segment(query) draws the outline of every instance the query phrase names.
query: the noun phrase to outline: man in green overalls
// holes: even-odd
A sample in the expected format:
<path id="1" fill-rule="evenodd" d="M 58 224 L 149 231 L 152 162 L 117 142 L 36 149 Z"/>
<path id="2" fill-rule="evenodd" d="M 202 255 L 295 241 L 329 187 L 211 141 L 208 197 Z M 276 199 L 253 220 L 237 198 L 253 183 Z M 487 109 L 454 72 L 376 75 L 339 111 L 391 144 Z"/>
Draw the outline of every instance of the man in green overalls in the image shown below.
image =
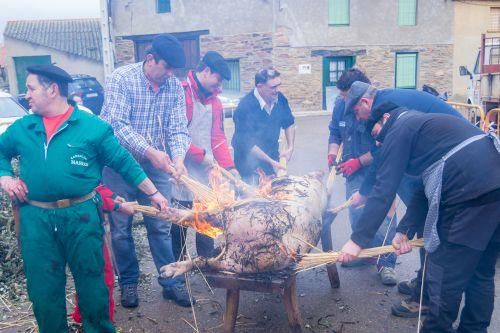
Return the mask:
<path id="1" fill-rule="evenodd" d="M 111 167 L 149 196 L 152 202 L 162 210 L 166 208 L 167 202 L 126 149 L 121 147 L 109 125 L 95 116 L 79 110 L 76 105 L 67 104 L 68 83 L 73 79 L 63 70 L 51 64 L 28 67 L 27 88 L 27 98 L 34 113 L 14 122 L 0 138 L 0 185 L 12 199 L 21 202 L 20 214 L 21 226 L 20 239 L 29 296 L 33 304 L 33 310 L 41 333 L 68 333 L 65 292 L 66 276 L 65 268 L 67 263 L 73 275 L 83 318 L 83 326 L 86 333 L 102 333 L 115 331 L 109 318 L 108 301 L 108 291 L 104 283 L 103 232 L 99 211 L 99 198 L 93 190 L 100 184 L 103 165 Z M 14 178 L 10 161 L 17 155 L 20 159 L 20 179 Z"/>

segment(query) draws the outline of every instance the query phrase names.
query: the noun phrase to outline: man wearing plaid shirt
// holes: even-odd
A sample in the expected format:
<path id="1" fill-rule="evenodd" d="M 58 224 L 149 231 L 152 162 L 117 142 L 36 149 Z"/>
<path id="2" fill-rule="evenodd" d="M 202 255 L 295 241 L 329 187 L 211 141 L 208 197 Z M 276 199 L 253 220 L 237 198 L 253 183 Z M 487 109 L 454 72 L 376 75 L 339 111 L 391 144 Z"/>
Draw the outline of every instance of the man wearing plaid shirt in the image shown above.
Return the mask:
<path id="1" fill-rule="evenodd" d="M 187 126 L 184 92 L 179 80 L 173 74 L 173 69 L 185 67 L 185 54 L 178 40 L 170 35 L 159 35 L 153 39 L 151 48 L 147 50 L 144 62 L 137 63 L 121 67 L 114 72 L 106 85 L 105 100 L 101 115 L 104 120 L 110 123 L 122 145 L 130 151 L 141 165 L 163 196 L 170 197 L 170 174 L 175 178 L 187 173 L 183 162 L 190 142 Z M 121 291 L 121 304 L 125 307 L 138 307 L 137 283 L 139 276 L 139 268 L 131 231 L 132 217 L 114 211 L 111 215 L 111 225 L 112 243 L 116 259 Z M 158 273 L 161 266 L 174 262 L 169 224 L 162 220 L 144 217 L 150 248 Z M 150 204 L 149 198 L 128 185 L 120 176 L 109 168 L 105 168 L 103 175 L 104 184 L 128 201 L 136 200 L 142 204 Z M 163 288 L 163 298 L 171 299 L 181 306 L 190 306 L 191 302 L 181 280 L 158 277 L 158 282 Z"/>

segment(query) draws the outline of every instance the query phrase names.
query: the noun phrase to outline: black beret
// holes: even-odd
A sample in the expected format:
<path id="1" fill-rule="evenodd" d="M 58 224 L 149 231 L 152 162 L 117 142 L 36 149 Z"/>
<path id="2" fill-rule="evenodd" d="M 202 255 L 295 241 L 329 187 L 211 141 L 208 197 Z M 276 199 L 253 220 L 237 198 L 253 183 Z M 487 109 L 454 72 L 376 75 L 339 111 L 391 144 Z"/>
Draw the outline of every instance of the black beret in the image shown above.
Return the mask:
<path id="1" fill-rule="evenodd" d="M 225 60 L 222 55 L 217 52 L 213 51 L 209 51 L 203 56 L 202 62 L 210 68 L 212 72 L 220 74 L 223 79 L 230 80 L 231 78 L 231 73 L 229 68 Z"/>
<path id="2" fill-rule="evenodd" d="M 68 73 L 62 69 L 54 65 L 48 64 L 46 65 L 35 65 L 27 67 L 28 73 L 44 76 L 56 82 L 61 83 L 68 83 L 73 81 L 72 77 Z"/>
<path id="3" fill-rule="evenodd" d="M 162 59 L 166 61 L 169 66 L 173 68 L 184 68 L 186 62 L 185 55 L 184 51 L 180 43 L 177 38 L 172 35 L 168 34 L 162 34 L 153 38 L 152 43 L 152 47 L 158 54 Z"/>
<path id="4" fill-rule="evenodd" d="M 370 133 L 374 126 L 380 119 L 385 113 L 390 113 L 394 110 L 400 107 L 392 102 L 388 101 L 383 103 L 375 108 L 372 109 L 369 117 L 366 123 L 366 128 Z"/>

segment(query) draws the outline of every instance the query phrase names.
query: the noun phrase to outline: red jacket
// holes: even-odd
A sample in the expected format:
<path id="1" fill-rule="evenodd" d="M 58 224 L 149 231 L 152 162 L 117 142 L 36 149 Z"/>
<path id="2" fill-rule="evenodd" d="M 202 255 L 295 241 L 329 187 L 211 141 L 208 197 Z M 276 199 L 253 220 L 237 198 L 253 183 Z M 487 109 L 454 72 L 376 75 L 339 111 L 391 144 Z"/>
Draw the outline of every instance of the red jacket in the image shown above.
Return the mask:
<path id="1" fill-rule="evenodd" d="M 224 122 L 224 115 L 221 103 L 217 96 L 217 92 L 206 98 L 201 97 L 198 91 L 198 87 L 195 79 L 193 78 L 194 72 L 190 71 L 188 74 L 189 85 L 187 81 L 183 81 L 182 86 L 184 87 L 188 125 L 191 122 L 193 114 L 193 102 L 192 97 L 199 101 L 204 105 L 212 104 L 212 119 L 211 142 L 211 146 L 214 158 L 220 166 L 226 169 L 234 168 L 234 163 L 230 153 L 223 126 Z M 191 144 L 186 155 L 186 159 L 189 159 L 197 163 L 202 163 L 205 153 L 204 149 L 193 144 Z"/>

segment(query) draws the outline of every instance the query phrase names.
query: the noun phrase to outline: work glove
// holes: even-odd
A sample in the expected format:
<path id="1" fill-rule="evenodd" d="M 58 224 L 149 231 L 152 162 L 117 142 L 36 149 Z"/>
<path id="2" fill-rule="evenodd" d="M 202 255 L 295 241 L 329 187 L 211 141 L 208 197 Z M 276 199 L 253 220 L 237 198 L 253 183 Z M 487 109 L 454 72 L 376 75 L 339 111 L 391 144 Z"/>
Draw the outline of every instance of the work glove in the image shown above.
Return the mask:
<path id="1" fill-rule="evenodd" d="M 336 164 L 337 155 L 332 153 L 330 153 L 327 158 L 328 160 L 328 166 L 330 169 L 334 166 L 336 166 L 337 162 Z"/>
<path id="2" fill-rule="evenodd" d="M 353 159 L 350 159 L 345 162 L 342 163 L 336 167 L 337 173 L 337 174 L 341 174 L 345 177 L 349 177 L 363 167 L 358 157 Z"/>

